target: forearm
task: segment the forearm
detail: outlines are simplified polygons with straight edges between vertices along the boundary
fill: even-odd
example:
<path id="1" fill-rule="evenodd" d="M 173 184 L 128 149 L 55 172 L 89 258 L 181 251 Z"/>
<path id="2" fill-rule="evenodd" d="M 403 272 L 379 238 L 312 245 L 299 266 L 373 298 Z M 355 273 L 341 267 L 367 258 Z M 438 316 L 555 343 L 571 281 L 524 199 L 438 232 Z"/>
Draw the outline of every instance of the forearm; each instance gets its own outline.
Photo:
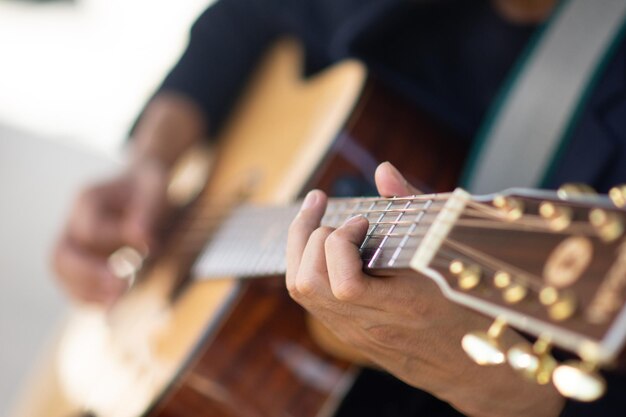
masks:
<path id="1" fill-rule="evenodd" d="M 176 93 L 160 93 L 146 107 L 133 133 L 133 139 L 130 145 L 130 157 L 131 163 L 138 163 L 146 160 L 161 163 L 165 168 L 170 168 L 178 159 L 186 151 L 206 137 L 208 133 L 208 122 L 200 108 L 190 99 Z"/>

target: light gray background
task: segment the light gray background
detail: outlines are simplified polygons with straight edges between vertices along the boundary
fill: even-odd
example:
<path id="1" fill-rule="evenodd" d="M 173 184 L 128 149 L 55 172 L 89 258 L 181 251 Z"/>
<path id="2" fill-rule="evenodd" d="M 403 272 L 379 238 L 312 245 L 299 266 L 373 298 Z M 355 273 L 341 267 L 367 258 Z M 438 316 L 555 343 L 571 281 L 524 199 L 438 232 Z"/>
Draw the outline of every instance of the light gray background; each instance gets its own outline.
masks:
<path id="1" fill-rule="evenodd" d="M 49 265 L 50 248 L 61 226 L 73 196 L 80 185 L 96 177 L 107 176 L 116 164 L 104 156 L 52 142 L 0 125 L 0 416 L 7 416 L 16 397 L 19 387 L 42 347 L 63 315 L 67 301 L 55 284 Z"/>

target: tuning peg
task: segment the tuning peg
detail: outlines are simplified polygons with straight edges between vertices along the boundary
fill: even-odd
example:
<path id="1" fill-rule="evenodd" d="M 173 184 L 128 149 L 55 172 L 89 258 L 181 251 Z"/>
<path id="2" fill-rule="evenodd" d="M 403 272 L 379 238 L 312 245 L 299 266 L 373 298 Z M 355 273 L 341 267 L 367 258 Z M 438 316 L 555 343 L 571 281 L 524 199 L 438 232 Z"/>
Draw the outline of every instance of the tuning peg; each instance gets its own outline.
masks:
<path id="1" fill-rule="evenodd" d="M 626 184 L 622 184 L 611 188 L 608 193 L 609 197 L 612 201 L 617 207 L 622 208 L 626 207 Z"/>
<path id="2" fill-rule="evenodd" d="M 500 209 L 504 213 L 507 220 L 513 221 L 518 219 L 522 217 L 524 208 L 522 202 L 518 199 L 505 196 L 499 195 L 494 198 L 492 203 L 496 208 Z"/>
<path id="3" fill-rule="evenodd" d="M 499 339 L 501 335 L 506 328 L 506 323 L 504 319 L 499 316 L 493 323 L 486 332 L 480 331 L 471 332 L 465 335 L 462 340 L 462 345 L 463 349 L 470 358 L 479 365 L 483 366 L 498 365 L 504 363 L 505 359 L 505 355 Z"/>
<path id="4" fill-rule="evenodd" d="M 470 290 L 476 287 L 480 283 L 482 272 L 480 267 L 476 265 L 465 266 L 461 260 L 456 259 L 451 262 L 449 266 L 449 269 L 451 273 L 457 276 L 458 282 L 459 287 L 463 290 Z"/>
<path id="5" fill-rule="evenodd" d="M 521 343 L 511 347 L 507 353 L 507 359 L 512 368 L 528 379 L 533 380 L 539 384 L 544 385 L 550 382 L 552 374 L 557 365 L 556 361 L 550 354 L 550 342 L 548 338 L 544 336 L 539 338 L 532 346 L 527 343 Z"/>
<path id="6" fill-rule="evenodd" d="M 493 278 L 493 282 L 494 286 L 500 289 L 503 289 L 508 287 L 511 283 L 511 277 L 509 273 L 505 271 L 496 271 Z"/>
<path id="7" fill-rule="evenodd" d="M 615 213 L 611 213 L 599 208 L 594 208 L 589 213 L 589 220 L 602 240 L 606 242 L 610 242 L 616 239 L 622 235 L 624 230 L 624 226 L 621 220 Z"/>
<path id="8" fill-rule="evenodd" d="M 503 289 L 502 296 L 505 302 L 509 304 L 516 304 L 523 300 L 527 296 L 528 292 L 527 288 L 523 285 L 518 283 L 512 283 L 507 287 Z"/>
<path id="9" fill-rule="evenodd" d="M 562 321 L 568 319 L 576 312 L 577 306 L 575 295 L 570 291 L 565 290 L 561 291 L 557 290 L 555 287 L 549 286 L 545 286 L 539 293 L 539 299 L 542 304 L 547 307 L 548 314 L 550 318 L 556 321 Z"/>
<path id="10" fill-rule="evenodd" d="M 502 290 L 502 298 L 509 304 L 515 304 L 523 300 L 527 296 L 528 292 L 527 288 L 523 285 L 514 281 L 509 273 L 505 271 L 496 271 L 493 278 L 493 283 L 495 287 Z"/>
<path id="11" fill-rule="evenodd" d="M 571 223 L 573 215 L 570 207 L 558 206 L 550 202 L 542 202 L 539 207 L 539 213 L 548 223 L 549 227 L 553 230 L 558 231 L 563 230 L 568 227 Z"/>
<path id="12" fill-rule="evenodd" d="M 569 361 L 556 367 L 552 375 L 552 380 L 556 388 L 563 396 L 580 401 L 587 402 L 593 401 L 601 397 L 606 392 L 606 381 L 597 371 L 597 365 L 592 362 L 584 361 Z"/>
<path id="13" fill-rule="evenodd" d="M 588 185 L 581 183 L 565 183 L 558 188 L 557 193 L 558 197 L 564 200 L 577 197 L 595 195 L 597 194 L 593 188 Z"/>

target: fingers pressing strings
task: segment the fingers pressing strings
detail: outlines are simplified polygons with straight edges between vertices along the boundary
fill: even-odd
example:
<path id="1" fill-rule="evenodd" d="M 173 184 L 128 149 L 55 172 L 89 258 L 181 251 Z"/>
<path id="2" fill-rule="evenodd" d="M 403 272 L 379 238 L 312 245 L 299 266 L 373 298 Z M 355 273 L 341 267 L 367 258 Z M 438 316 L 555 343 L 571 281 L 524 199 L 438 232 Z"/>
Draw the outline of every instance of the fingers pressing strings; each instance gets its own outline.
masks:
<path id="1" fill-rule="evenodd" d="M 292 293 L 296 293 L 296 277 L 299 270 L 303 252 L 313 231 L 319 227 L 321 219 L 326 208 L 327 198 L 325 194 L 318 190 L 314 190 L 308 193 L 297 216 L 292 222 L 289 229 L 287 248 L 287 268 L 286 281 L 288 290 Z"/>

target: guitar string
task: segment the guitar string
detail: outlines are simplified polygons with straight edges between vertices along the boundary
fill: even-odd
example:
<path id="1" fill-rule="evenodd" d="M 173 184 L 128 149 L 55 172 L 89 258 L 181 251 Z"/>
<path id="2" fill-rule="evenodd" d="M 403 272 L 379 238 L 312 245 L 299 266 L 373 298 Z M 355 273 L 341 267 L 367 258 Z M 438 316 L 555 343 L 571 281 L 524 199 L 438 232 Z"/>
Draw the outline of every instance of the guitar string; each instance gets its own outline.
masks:
<path id="1" fill-rule="evenodd" d="M 513 268 L 509 265 L 503 262 L 495 261 L 487 256 L 471 248 L 466 247 L 466 245 L 461 244 L 450 239 L 446 239 L 443 243 L 455 247 L 461 252 L 481 260 L 485 264 L 501 270 L 513 271 Z M 441 260 L 448 258 L 453 259 L 455 253 L 442 249 L 440 249 L 431 264 L 442 264 Z M 393 225 L 416 224 L 413 222 L 401 221 L 395 222 L 381 222 L 372 222 L 371 224 L 380 225 L 386 224 L 389 225 Z M 371 236 L 406 236 L 401 233 L 396 234 L 392 233 L 382 233 L 378 234 L 374 234 Z M 396 212 L 414 213 L 419 210 L 393 210 Z M 415 237 L 422 236 L 426 233 L 415 233 L 408 236 Z M 425 225 L 423 224 L 418 227 L 430 227 L 430 224 Z M 495 221 L 491 221 L 491 228 L 494 224 L 499 224 Z M 460 220 L 455 223 L 461 226 Z M 518 278 L 523 275 L 519 274 L 515 274 Z M 437 213 L 432 215 L 435 216 L 439 214 Z M 443 262 L 443 266 L 447 265 Z"/>
<path id="2" fill-rule="evenodd" d="M 539 218 L 531 224 L 521 225 L 514 222 L 505 222 L 497 220 L 487 219 L 483 220 L 477 219 L 468 219 L 462 218 L 455 220 L 438 222 L 439 225 L 451 225 L 461 228 L 486 229 L 490 230 L 497 229 L 508 231 L 519 231 L 529 233 L 545 233 L 553 235 L 557 234 L 568 235 L 575 234 L 579 236 L 588 236 L 592 237 L 597 235 L 596 230 L 586 222 L 580 222 L 572 223 L 567 229 L 559 230 L 555 230 L 551 229 L 545 219 Z M 370 221 L 370 226 L 377 226 L 381 225 L 390 226 L 406 226 L 417 225 L 418 230 L 431 227 L 435 223 L 429 221 L 436 218 L 439 213 L 431 213 L 423 216 L 419 222 L 409 221 Z M 405 237 L 403 236 L 416 237 L 423 236 L 423 233 L 398 233 L 376 232 L 368 233 L 366 237 Z M 196 236 L 190 236 L 189 239 L 194 238 L 194 242 L 187 242 L 190 243 L 199 244 L 208 238 L 205 236 L 206 230 L 201 230 L 195 229 Z M 244 231 L 239 235 L 246 236 L 245 228 L 235 229 L 231 228 L 229 231 L 231 235 L 237 235 L 238 230 Z"/>
<path id="3" fill-rule="evenodd" d="M 418 233 L 390 233 L 386 232 L 380 233 L 368 233 L 366 238 L 381 238 L 385 239 L 389 237 L 405 237 L 416 238 L 423 237 L 428 230 L 424 231 L 421 229 L 427 228 L 431 225 L 427 223 L 423 223 L 418 225 L 420 232 Z M 510 221 L 505 224 L 491 221 L 487 222 L 479 223 L 475 220 L 457 220 L 454 226 L 478 228 L 477 226 L 483 227 L 512 229 Z M 402 222 L 396 221 L 391 221 L 389 222 L 372 222 L 373 225 L 388 225 L 393 228 L 396 225 L 413 225 L 416 223 L 407 221 Z M 534 224 L 535 231 L 551 233 L 554 234 L 554 231 L 548 229 L 545 223 L 545 219 L 540 218 L 539 221 L 543 223 Z M 522 226 L 522 230 L 526 232 L 530 232 L 528 226 Z M 406 212 L 409 210 L 395 210 L 394 213 Z M 587 233 L 593 232 L 593 228 L 587 227 Z M 410 212 L 419 212 L 419 210 L 412 209 Z M 433 213 L 429 216 L 436 216 L 437 213 Z M 384 212 L 384 210 L 376 210 L 376 212 Z M 387 202 L 389 200 L 377 200 Z M 419 219 L 423 222 L 425 218 Z M 379 229 L 374 227 L 374 231 Z M 369 248 L 374 248 L 377 246 L 373 246 Z M 563 233 L 571 233 L 567 232 L 563 231 Z M 278 243 L 275 247 L 279 247 Z"/>
<path id="4" fill-rule="evenodd" d="M 541 278 L 527 271 L 525 271 L 513 265 L 504 262 L 498 261 L 494 258 L 482 253 L 479 255 L 478 250 L 466 256 L 480 257 L 481 266 L 483 273 L 489 271 L 494 275 L 499 271 L 507 272 L 511 277 L 512 282 L 523 285 L 527 288 L 538 293 L 544 288 Z M 448 270 L 451 262 L 460 258 L 459 251 L 452 250 L 442 247 L 437 252 L 434 258 L 429 262 L 428 267 L 433 268 L 433 267 Z M 456 289 L 453 283 L 448 282 L 452 289 Z"/>
<path id="5" fill-rule="evenodd" d="M 546 229 L 546 219 L 536 215 L 525 215 L 520 219 L 516 219 L 513 221 L 506 219 L 506 215 L 500 211 L 484 207 L 484 205 L 475 205 L 470 202 L 468 209 L 464 214 L 472 217 L 480 217 L 491 222 L 486 225 L 475 222 L 474 227 L 493 227 L 494 216 L 496 221 L 503 220 L 498 227 L 511 229 L 516 228 L 527 228 L 532 227 L 551 232 L 566 232 L 552 229 Z M 396 208 L 392 209 L 345 211 L 340 211 L 327 213 L 324 218 L 340 216 L 344 214 L 361 214 L 366 216 L 370 214 L 383 213 L 419 213 L 425 210 L 422 208 L 409 208 L 405 209 Z M 195 219 L 191 222 L 203 221 L 200 227 L 196 226 L 192 232 L 197 230 L 202 233 L 202 229 L 210 229 L 221 223 L 215 220 L 223 220 L 229 218 L 229 213 L 219 214 L 220 215 L 208 216 L 203 219 Z M 571 227 L 577 227 L 581 229 L 574 232 L 588 234 L 594 229 L 584 226 L 589 226 L 587 222 L 577 222 L 572 224 L 568 227 L 568 231 L 572 234 Z M 439 211 L 429 210 L 425 217 L 430 217 L 438 215 Z M 463 219 L 459 221 L 470 225 L 469 221 L 475 219 Z M 435 205 L 431 208 L 436 209 L 441 208 Z M 381 202 L 390 200 L 376 200 Z M 370 222 L 373 224 L 378 224 L 378 222 Z"/>
<path id="6" fill-rule="evenodd" d="M 426 234 L 428 230 L 423 231 L 425 232 L 406 234 L 408 233 L 379 233 L 369 234 L 370 237 L 380 237 L 378 238 L 393 237 L 401 238 L 410 237 L 422 237 Z M 418 245 L 406 245 L 402 248 L 399 249 L 406 253 L 407 251 L 416 249 Z M 368 250 L 372 250 L 382 248 L 383 245 L 377 243 L 369 246 L 364 249 Z M 510 268 L 504 263 L 500 265 L 495 265 L 501 269 L 506 270 Z M 398 248 L 396 246 L 392 246 L 384 249 L 391 250 L 395 250 Z M 419 227 L 423 229 L 428 229 L 429 225 L 420 225 Z M 517 275 L 528 275 L 528 273 L 523 273 L 516 272 Z M 380 260 L 384 260 L 385 258 L 384 253 Z M 366 263 L 372 260 L 370 259 L 365 259 Z M 390 264 L 388 265 L 382 265 L 384 266 L 393 266 Z M 490 263 L 495 264 L 495 260 Z M 381 265 L 380 261 L 378 265 Z"/>
<path id="7" fill-rule="evenodd" d="M 437 206 L 432 206 L 426 211 L 419 209 L 392 209 L 387 211 L 383 210 L 370 210 L 364 213 L 371 214 L 383 213 L 396 214 L 402 213 L 415 214 L 426 212 L 420 219 L 421 222 L 433 219 L 440 214 L 441 208 Z M 224 224 L 230 218 L 227 213 L 225 216 L 215 216 L 205 219 L 202 224 L 193 228 L 190 233 L 205 233 L 205 229 L 211 230 L 216 225 Z M 345 211 L 338 213 L 331 213 L 324 216 L 322 223 L 333 227 L 337 227 L 343 222 L 328 222 L 328 217 L 335 217 L 345 213 L 352 214 L 363 214 L 360 212 L 351 212 Z M 395 221 L 370 221 L 371 225 L 387 224 L 390 225 L 408 225 L 414 223 L 411 221 L 405 221 L 401 222 Z M 483 217 L 487 220 L 495 221 L 479 211 L 474 211 L 472 207 L 464 215 L 474 217 Z M 236 219 L 243 223 L 254 222 L 255 218 L 243 218 L 239 217 Z M 544 228 L 543 224 L 530 224 L 527 226 L 534 226 Z M 545 223 L 544 218 L 539 220 Z M 266 215 L 262 211 L 261 216 Z M 243 225 L 239 224 L 237 226 L 243 227 Z M 222 221 L 212 221 L 218 219 Z M 508 224 L 514 224 L 509 221 Z"/>
<path id="8" fill-rule="evenodd" d="M 534 287 L 534 289 L 538 291 L 542 288 L 536 284 L 538 282 L 542 282 L 542 278 L 514 266 L 499 259 L 497 259 L 479 250 L 470 247 L 464 244 L 448 238 L 444 243 L 461 253 L 481 263 L 482 265 L 490 267 L 494 270 L 502 270 L 509 273 L 528 287 Z"/>
<path id="9" fill-rule="evenodd" d="M 495 213 L 502 215 L 501 211 L 489 207 L 485 208 L 485 204 L 478 204 L 471 201 L 468 203 L 469 209 L 465 216 L 478 216 L 483 217 L 488 216 L 487 220 L 473 219 L 460 219 L 453 222 L 455 226 L 462 227 L 514 230 L 521 230 L 525 232 L 563 233 L 571 234 L 574 227 L 578 226 L 577 234 L 594 234 L 594 229 L 585 222 L 573 225 L 566 230 L 556 231 L 549 229 L 546 220 L 538 216 L 522 225 L 520 221 L 513 222 L 509 221 L 494 220 L 490 217 Z M 336 207 L 339 207 L 356 203 L 357 208 L 365 202 L 371 202 L 375 205 L 381 203 L 388 204 L 401 201 L 408 203 L 408 207 L 402 208 L 372 209 L 364 210 L 360 209 L 347 211 L 339 209 L 331 212 L 325 217 L 340 217 L 345 214 L 351 214 L 356 211 L 362 213 L 366 216 L 379 213 L 384 215 L 410 213 L 416 214 L 424 212 L 424 207 L 415 208 L 411 206 L 417 202 L 415 197 L 392 198 L 381 198 L 332 200 Z M 440 211 L 430 211 L 421 217 L 417 227 L 418 232 L 407 233 L 377 232 L 379 225 L 392 227 L 416 225 L 416 222 L 407 220 L 399 221 L 371 221 L 369 226 L 373 228 L 373 233 L 368 233 L 365 239 L 377 238 L 386 239 L 390 237 L 398 237 L 419 238 L 424 236 L 431 225 L 428 221 L 438 216 Z M 185 242 L 195 244 L 190 246 L 195 246 L 187 253 L 197 253 L 201 251 L 200 245 L 207 238 L 202 235 L 202 241 L 192 242 Z M 419 203 L 425 204 L 434 200 L 421 197 Z M 430 207 L 437 210 L 441 207 Z M 215 227 L 212 224 L 209 228 Z M 445 203 L 445 198 L 441 201 Z M 536 230 L 528 230 L 531 228 Z"/>

